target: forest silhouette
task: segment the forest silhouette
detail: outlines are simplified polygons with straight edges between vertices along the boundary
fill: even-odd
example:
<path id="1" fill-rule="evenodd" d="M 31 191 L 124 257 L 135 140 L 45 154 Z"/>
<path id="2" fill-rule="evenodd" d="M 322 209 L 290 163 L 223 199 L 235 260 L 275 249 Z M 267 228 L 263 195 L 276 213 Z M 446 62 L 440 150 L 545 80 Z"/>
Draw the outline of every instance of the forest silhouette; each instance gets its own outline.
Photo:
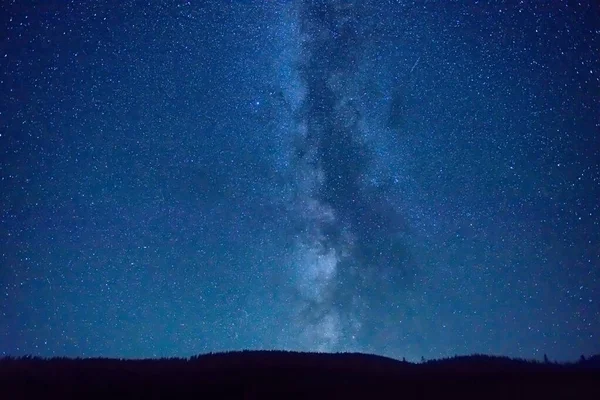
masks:
<path id="1" fill-rule="evenodd" d="M 0 360 L 0 397 L 8 399 L 39 398 L 201 398 L 207 396 L 218 398 L 351 398 L 370 396 L 411 399 L 470 398 L 498 399 L 502 398 L 553 399 L 600 398 L 600 354 L 587 358 L 582 355 L 579 361 L 571 363 L 554 363 L 545 356 L 543 362 L 482 355 L 464 356 L 413 363 L 374 355 L 355 353 L 305 353 L 281 351 L 242 351 L 200 355 L 187 358 L 142 359 L 74 358 L 6 357 Z"/>

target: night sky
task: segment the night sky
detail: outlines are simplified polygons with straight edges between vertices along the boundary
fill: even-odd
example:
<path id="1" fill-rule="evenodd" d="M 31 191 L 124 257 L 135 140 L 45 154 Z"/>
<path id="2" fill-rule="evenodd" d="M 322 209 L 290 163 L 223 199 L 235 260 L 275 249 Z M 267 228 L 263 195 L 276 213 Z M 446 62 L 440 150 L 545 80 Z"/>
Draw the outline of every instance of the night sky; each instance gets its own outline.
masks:
<path id="1" fill-rule="evenodd" d="M 0 18 L 0 355 L 159 357 L 245 349 L 272 349 L 367 352 L 411 360 L 477 353 L 564 361 L 600 352 L 600 13 L 595 1 L 405 1 L 50 1 L 2 1 Z"/>

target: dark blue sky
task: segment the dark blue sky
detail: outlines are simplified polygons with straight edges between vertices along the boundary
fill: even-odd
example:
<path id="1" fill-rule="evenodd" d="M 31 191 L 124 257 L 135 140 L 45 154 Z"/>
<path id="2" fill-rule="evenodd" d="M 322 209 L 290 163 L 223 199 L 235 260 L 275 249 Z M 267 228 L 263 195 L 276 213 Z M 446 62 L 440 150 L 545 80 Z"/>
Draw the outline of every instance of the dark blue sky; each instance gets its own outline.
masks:
<path id="1" fill-rule="evenodd" d="M 371 352 L 410 360 L 476 353 L 565 360 L 600 351 L 600 12 L 594 2 L 490 2 L 298 0 L 294 1 L 90 2 L 2 2 L 0 16 L 0 354 L 139 357 L 176 356 L 235 349 L 276 349 Z"/>

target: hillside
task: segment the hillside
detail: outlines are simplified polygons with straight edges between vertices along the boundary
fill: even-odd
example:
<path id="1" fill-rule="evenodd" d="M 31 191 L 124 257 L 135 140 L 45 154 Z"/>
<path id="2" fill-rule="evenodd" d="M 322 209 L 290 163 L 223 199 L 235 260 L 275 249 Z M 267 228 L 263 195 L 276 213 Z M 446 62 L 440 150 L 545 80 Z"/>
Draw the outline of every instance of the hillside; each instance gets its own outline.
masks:
<path id="1" fill-rule="evenodd" d="M 178 358 L 134 360 L 102 359 L 70 359 L 64 358 L 44 359 L 27 357 L 17 359 L 7 358 L 0 361 L 0 384 L 3 398 L 32 398 L 93 396 L 99 398 L 195 398 L 202 395 L 213 395 L 220 398 L 273 398 L 295 396 L 310 398 L 360 397 L 370 395 L 390 395 L 406 398 L 437 398 L 450 395 L 465 398 L 537 398 L 560 399 L 584 397 L 600 398 L 600 357 L 596 356 L 577 363 L 557 364 L 478 355 L 430 361 L 416 364 L 373 355 L 348 353 L 334 354 L 273 351 L 245 351 L 194 356 L 189 359 Z"/>

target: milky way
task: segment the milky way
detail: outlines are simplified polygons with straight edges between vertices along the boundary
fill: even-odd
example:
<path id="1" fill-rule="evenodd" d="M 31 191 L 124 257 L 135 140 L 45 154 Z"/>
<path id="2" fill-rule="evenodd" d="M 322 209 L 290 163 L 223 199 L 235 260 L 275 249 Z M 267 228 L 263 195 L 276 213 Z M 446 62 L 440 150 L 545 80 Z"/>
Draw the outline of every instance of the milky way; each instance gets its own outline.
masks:
<path id="1" fill-rule="evenodd" d="M 475 353 L 564 360 L 599 352 L 600 310 L 600 167 L 600 99 L 600 15 L 593 4 L 510 4 L 477 2 L 299 0 L 295 1 L 144 2 L 2 3 L 0 14 L 0 236 L 0 354 L 135 357 L 182 356 L 208 352 L 249 349 L 370 352 L 410 360 Z"/>
<path id="2" fill-rule="evenodd" d="M 293 161 L 297 190 L 294 206 L 298 208 L 300 223 L 294 264 L 298 271 L 298 288 L 302 298 L 300 323 L 308 342 L 308 349 L 315 346 L 321 350 L 340 350 L 352 345 L 360 331 L 366 307 L 371 305 L 360 297 L 368 285 L 378 287 L 378 275 L 371 272 L 386 267 L 394 272 L 393 283 L 398 291 L 407 291 L 407 246 L 401 239 L 404 227 L 398 211 L 381 197 L 382 189 L 369 181 L 373 152 L 366 139 L 375 128 L 365 116 L 365 108 L 370 105 L 363 95 L 365 90 L 359 76 L 360 60 L 364 58 L 364 47 L 372 44 L 363 37 L 368 34 L 359 22 L 369 12 L 358 5 L 345 2 L 303 3 L 294 8 L 301 45 L 300 50 L 295 61 L 297 78 L 303 86 L 303 97 L 293 116 L 297 129 Z"/>

